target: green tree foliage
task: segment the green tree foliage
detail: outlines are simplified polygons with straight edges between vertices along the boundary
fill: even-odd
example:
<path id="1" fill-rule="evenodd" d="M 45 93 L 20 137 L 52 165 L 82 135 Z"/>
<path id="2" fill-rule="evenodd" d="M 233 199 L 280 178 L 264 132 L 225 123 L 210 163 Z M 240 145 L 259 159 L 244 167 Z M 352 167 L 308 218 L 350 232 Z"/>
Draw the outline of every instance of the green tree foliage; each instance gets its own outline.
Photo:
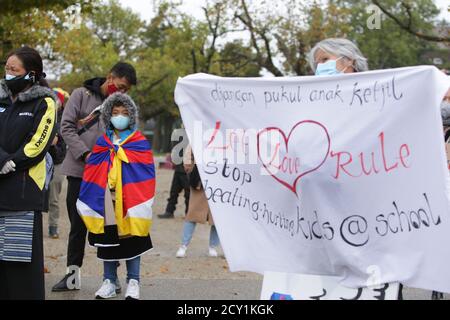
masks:
<path id="1" fill-rule="evenodd" d="M 78 24 L 58 34 L 53 47 L 60 69 L 56 72 L 61 75 L 60 84 L 66 88 L 71 89 L 78 87 L 88 78 L 106 76 L 113 65 L 122 60 L 133 64 L 134 53 L 140 42 L 139 36 L 142 30 L 144 23 L 137 14 L 120 6 L 117 0 L 110 0 L 108 3 L 95 7 L 81 15 Z"/>
<path id="2" fill-rule="evenodd" d="M 305 75 L 311 73 L 306 55 L 318 41 L 331 37 L 345 37 L 355 42 L 367 58 L 371 69 L 389 68 L 427 63 L 431 52 L 440 56 L 448 64 L 448 48 L 449 23 L 437 21 L 438 11 L 432 0 L 403 1 L 385 0 L 300 0 L 207 0 L 203 11 L 203 16 L 195 18 L 181 11 L 181 0 L 154 0 L 155 14 L 150 22 L 143 21 L 138 14 L 122 7 L 118 0 L 60 0 L 32 1 L 0 0 L 0 61 L 4 60 L 6 53 L 12 49 L 25 44 L 38 48 L 46 60 L 46 70 L 58 77 L 58 84 L 69 90 L 81 86 L 86 79 L 97 76 L 104 76 L 117 61 L 126 61 L 135 65 L 138 75 L 138 85 L 130 93 L 140 106 L 142 120 L 157 117 L 161 132 L 171 135 L 170 126 L 179 116 L 174 100 L 174 89 L 178 78 L 192 73 L 201 72 L 230 77 L 257 77 L 264 71 L 276 76 Z M 375 2 L 382 8 L 380 29 L 369 29 L 368 22 L 373 14 L 366 9 Z"/>
<path id="3" fill-rule="evenodd" d="M 55 10 L 62 10 L 68 7 L 80 3 L 84 3 L 88 5 L 89 1 L 64 0 L 23 0 L 19 1 L 15 0 L 1 0 L 0 3 L 1 7 L 0 16 L 11 14 L 18 14 L 29 11 L 31 7 L 32 8 L 45 11 L 50 9 Z"/>
<path id="4" fill-rule="evenodd" d="M 123 58 L 127 57 L 140 45 L 140 34 L 145 24 L 137 14 L 128 9 L 122 8 L 120 4 L 117 0 L 110 0 L 107 5 L 96 7 L 86 18 L 86 25 L 89 26 L 94 35 L 106 46 L 110 42 L 113 46 L 115 51 Z"/>
<path id="5" fill-rule="evenodd" d="M 154 116 L 166 112 L 173 116 L 178 116 L 178 109 L 173 100 L 175 84 L 178 78 L 193 73 L 201 72 L 227 76 L 259 76 L 260 67 L 253 61 L 252 50 L 241 41 L 226 42 L 221 44 L 230 31 L 229 26 L 230 17 L 225 1 L 218 1 L 204 8 L 204 20 L 200 21 L 178 11 L 176 6 L 167 2 L 162 2 L 156 15 L 146 27 L 142 34 L 143 46 L 137 52 L 139 84 L 135 91 L 139 103 L 143 108 L 143 115 L 147 117 Z"/>
<path id="6" fill-rule="evenodd" d="M 349 23 L 352 27 L 348 35 L 348 37 L 356 42 L 368 60 L 371 69 L 378 69 L 407 66 L 416 65 L 422 62 L 420 57 L 425 51 L 430 50 L 436 47 L 435 43 L 424 40 L 405 31 L 394 21 L 382 13 L 379 28 L 370 29 L 367 24 L 369 18 L 375 12 L 367 12 L 366 9 L 371 3 L 371 1 L 338 1 L 338 5 L 348 8 L 351 14 Z M 440 13 L 431 0 L 415 1 L 411 13 L 412 20 L 411 24 L 416 28 L 425 32 L 432 33 L 436 17 Z M 400 19 L 407 19 L 398 1 L 381 1 Z"/>
<path id="7" fill-rule="evenodd" d="M 57 38 L 53 47 L 60 62 L 58 63 L 63 69 L 57 71 L 62 73 L 59 81 L 60 85 L 68 90 L 71 90 L 82 85 L 85 80 L 93 77 L 106 76 L 108 72 L 114 64 L 118 62 L 120 58 L 112 42 L 103 43 L 100 39 L 93 35 L 91 30 L 83 24 L 76 28 L 60 33 Z"/>
<path id="8" fill-rule="evenodd" d="M 233 5 L 236 19 L 248 32 L 250 39 L 249 43 L 257 54 L 257 63 L 275 76 L 296 75 L 304 75 L 310 72 L 306 59 L 308 51 L 320 40 L 331 37 L 344 37 L 356 42 L 369 61 L 370 68 L 374 69 L 407 66 L 420 64 L 423 53 L 436 48 L 436 42 L 443 37 L 433 36 L 421 36 L 435 33 L 434 28 L 437 24 L 436 18 L 439 12 L 432 0 L 406 1 L 330 0 L 326 2 L 312 1 L 279 1 L 281 9 L 275 10 L 274 2 L 261 1 L 259 7 L 249 6 L 249 0 L 234 0 Z M 384 13 L 380 16 L 381 20 L 381 29 L 372 29 L 367 26 L 373 12 L 368 11 L 369 6 L 373 6 L 373 2 L 381 3 L 394 19 Z M 403 25 L 410 27 L 414 32 L 407 32 Z"/>
<path id="9" fill-rule="evenodd" d="M 41 47 L 45 57 L 46 53 L 51 57 L 51 48 L 56 34 L 64 29 L 77 12 L 90 11 L 97 1 L 91 0 L 78 1 L 70 0 L 24 0 L 20 1 L 10 0 L 1 0 L 0 5 L 0 63 L 2 66 L 5 62 L 5 57 L 12 49 L 23 45 L 27 45 L 35 47 Z"/>

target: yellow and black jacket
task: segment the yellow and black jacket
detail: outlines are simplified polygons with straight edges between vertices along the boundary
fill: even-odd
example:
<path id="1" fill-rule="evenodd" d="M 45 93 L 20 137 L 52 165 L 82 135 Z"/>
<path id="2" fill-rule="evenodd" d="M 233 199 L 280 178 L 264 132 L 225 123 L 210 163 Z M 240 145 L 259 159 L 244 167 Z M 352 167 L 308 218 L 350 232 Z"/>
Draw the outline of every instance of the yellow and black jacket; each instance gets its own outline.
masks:
<path id="1" fill-rule="evenodd" d="M 56 113 L 55 96 L 51 89 L 34 84 L 30 89 L 19 94 L 16 101 L 12 103 L 11 93 L 5 85 L 4 80 L 0 80 L 0 170 L 8 160 L 13 160 L 16 165 L 16 171 L 6 175 L 0 175 L 0 210 L 13 211 L 42 211 L 44 205 L 46 172 L 45 156 L 56 134 Z"/>

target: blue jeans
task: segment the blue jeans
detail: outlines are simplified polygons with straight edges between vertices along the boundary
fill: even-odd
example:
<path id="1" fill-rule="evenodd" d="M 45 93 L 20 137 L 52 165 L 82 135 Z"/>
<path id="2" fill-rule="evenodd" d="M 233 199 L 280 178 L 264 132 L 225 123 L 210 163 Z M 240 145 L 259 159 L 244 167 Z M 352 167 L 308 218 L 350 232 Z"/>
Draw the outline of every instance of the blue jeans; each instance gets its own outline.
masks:
<path id="1" fill-rule="evenodd" d="M 140 281 L 140 256 L 130 260 L 126 260 L 127 270 L 127 282 L 132 279 Z M 109 279 L 112 283 L 116 284 L 117 280 L 117 268 L 120 262 L 116 261 L 104 261 L 104 280 Z"/>
<path id="2" fill-rule="evenodd" d="M 196 222 L 186 221 L 184 223 L 183 233 L 182 244 L 186 246 L 188 246 L 192 238 L 196 226 Z M 209 241 L 209 246 L 212 247 L 217 247 L 220 243 L 219 237 L 218 236 L 217 231 L 214 225 L 211 226 Z"/>

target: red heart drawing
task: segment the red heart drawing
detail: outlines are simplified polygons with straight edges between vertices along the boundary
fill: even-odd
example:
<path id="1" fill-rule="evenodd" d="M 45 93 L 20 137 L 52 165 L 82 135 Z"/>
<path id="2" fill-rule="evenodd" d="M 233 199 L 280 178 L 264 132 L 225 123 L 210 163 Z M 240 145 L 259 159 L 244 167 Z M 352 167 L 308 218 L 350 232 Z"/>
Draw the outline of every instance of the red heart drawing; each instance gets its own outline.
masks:
<path id="1" fill-rule="evenodd" d="M 298 196 L 296 189 L 297 189 L 297 184 L 300 179 L 306 175 L 311 173 L 319 169 L 325 162 L 330 152 L 331 146 L 331 139 L 327 129 L 325 126 L 318 122 L 313 120 L 304 120 L 294 125 L 287 137 L 283 130 L 279 128 L 275 127 L 269 127 L 262 130 L 258 133 L 257 138 L 257 145 L 258 157 L 266 170 L 273 178 L 281 184 L 286 187 Z M 289 159 L 290 164 L 294 163 L 296 172 L 295 180 L 291 183 L 279 177 L 275 174 L 269 170 L 268 166 L 272 161 L 269 164 L 264 162 L 261 156 L 260 151 L 261 135 L 267 133 L 271 131 L 277 131 L 283 137 L 285 145 L 286 151 L 286 155 L 290 154 L 289 153 L 289 142 L 292 136 L 295 135 L 296 129 L 300 128 L 306 124 L 313 125 L 320 129 L 325 135 L 328 146 L 327 145 L 327 150 L 323 157 L 319 158 L 317 165 L 313 166 L 313 168 L 302 172 L 298 167 L 301 165 L 300 158 L 299 156 L 294 158 L 286 156 L 284 159 Z M 279 146 L 277 144 L 277 149 Z"/>

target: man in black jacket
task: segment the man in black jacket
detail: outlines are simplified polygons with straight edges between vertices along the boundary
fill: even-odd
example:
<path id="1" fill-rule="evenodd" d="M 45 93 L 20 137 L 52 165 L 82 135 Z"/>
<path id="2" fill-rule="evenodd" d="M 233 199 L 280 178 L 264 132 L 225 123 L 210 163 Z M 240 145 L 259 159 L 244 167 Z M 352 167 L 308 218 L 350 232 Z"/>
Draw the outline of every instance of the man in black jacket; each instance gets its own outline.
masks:
<path id="1" fill-rule="evenodd" d="M 179 141 L 173 141 L 174 145 L 173 146 L 171 158 L 173 163 L 175 164 L 175 169 L 172 181 L 170 190 L 170 194 L 165 212 L 157 216 L 162 219 L 167 219 L 174 218 L 174 214 L 178 200 L 179 193 L 184 190 L 185 206 L 185 213 L 187 212 L 188 208 L 190 192 L 189 183 L 187 175 L 184 169 L 183 162 L 182 163 L 183 155 L 183 151 L 187 144 L 187 137 L 184 129 L 179 129 L 176 131 L 180 133 Z"/>

